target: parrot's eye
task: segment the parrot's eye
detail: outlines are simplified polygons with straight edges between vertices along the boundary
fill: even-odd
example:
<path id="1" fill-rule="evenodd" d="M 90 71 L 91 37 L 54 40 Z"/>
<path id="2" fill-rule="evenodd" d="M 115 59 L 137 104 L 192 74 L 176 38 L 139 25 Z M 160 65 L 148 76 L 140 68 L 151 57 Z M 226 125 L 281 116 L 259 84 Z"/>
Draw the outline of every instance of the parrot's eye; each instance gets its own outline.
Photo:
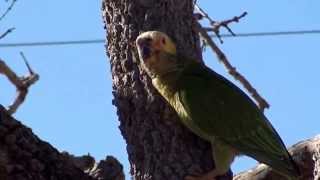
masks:
<path id="1" fill-rule="evenodd" d="M 166 44 L 166 39 L 164 38 L 162 38 L 162 44 Z"/>

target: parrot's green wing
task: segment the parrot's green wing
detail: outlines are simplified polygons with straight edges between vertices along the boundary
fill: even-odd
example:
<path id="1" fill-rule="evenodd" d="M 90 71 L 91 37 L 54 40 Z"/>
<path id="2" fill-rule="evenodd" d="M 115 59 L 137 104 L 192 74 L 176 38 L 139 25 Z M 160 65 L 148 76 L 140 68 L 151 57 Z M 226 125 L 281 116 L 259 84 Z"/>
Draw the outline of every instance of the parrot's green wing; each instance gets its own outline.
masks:
<path id="1" fill-rule="evenodd" d="M 195 125 L 207 136 L 212 136 L 216 139 L 229 145 L 244 154 L 252 157 L 259 161 L 269 165 L 278 171 L 297 176 L 299 171 L 292 159 L 288 153 L 285 146 L 280 137 L 264 115 L 258 108 L 254 102 L 241 90 L 225 78 L 199 63 L 193 62 L 186 66 L 182 71 L 179 77 L 177 85 L 177 91 L 179 100 L 183 107 L 186 114 L 188 114 L 188 118 L 182 116 L 182 120 Z"/>

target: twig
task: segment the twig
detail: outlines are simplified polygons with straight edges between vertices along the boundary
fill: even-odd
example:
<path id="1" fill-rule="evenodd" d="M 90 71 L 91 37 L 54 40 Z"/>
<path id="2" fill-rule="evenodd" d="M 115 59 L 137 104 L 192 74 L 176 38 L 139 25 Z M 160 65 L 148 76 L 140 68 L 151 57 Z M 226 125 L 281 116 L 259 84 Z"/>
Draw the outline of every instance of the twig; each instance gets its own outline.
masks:
<path id="1" fill-rule="evenodd" d="M 211 18 L 204 10 L 195 3 L 194 4 L 194 5 L 201 14 L 202 16 L 208 19 L 211 25 L 215 23 L 215 22 L 217 22 L 212 19 Z"/>
<path id="2" fill-rule="evenodd" d="M 11 11 L 17 0 L 12 0 L 11 3 L 4 13 L 1 15 L 0 20 L 1 22 L 2 18 L 3 20 L 5 16 Z"/>
<path id="3" fill-rule="evenodd" d="M 20 52 L 20 54 L 24 61 L 26 66 L 27 66 L 28 70 L 31 75 L 34 74 L 33 69 L 32 71 L 31 67 L 28 62 L 23 52 Z"/>
<path id="4" fill-rule="evenodd" d="M 237 80 L 241 82 L 243 86 L 244 86 L 254 99 L 257 103 L 262 112 L 265 108 L 269 108 L 269 105 L 265 99 L 259 95 L 259 94 L 256 90 L 249 82 L 249 81 L 245 79 L 245 77 L 240 74 L 240 73 L 236 71 L 236 68 L 231 65 L 228 60 L 226 56 L 214 42 L 206 30 L 202 28 L 201 24 L 198 22 L 195 23 L 195 24 L 198 31 L 204 40 L 205 40 L 206 44 L 210 46 L 217 56 L 219 61 L 222 62 L 228 71 L 230 75 L 231 75 Z"/>
<path id="5" fill-rule="evenodd" d="M 212 27 L 210 28 L 205 28 L 205 30 L 214 32 L 218 38 L 221 44 L 222 42 L 223 44 L 222 36 L 221 38 L 220 32 L 220 28 L 223 27 L 233 36 L 237 36 L 236 35 L 231 29 L 228 25 L 234 22 L 238 23 L 240 19 L 246 16 L 247 14 L 247 12 L 243 12 L 240 16 L 236 16 L 230 19 L 222 21 L 215 21 L 212 19 L 210 17 L 205 11 L 196 4 L 195 5 L 195 6 L 198 10 L 203 16 L 204 17 L 209 20 L 209 22 Z"/>
<path id="6" fill-rule="evenodd" d="M 11 28 L 7 30 L 7 31 L 0 35 L 0 39 L 4 38 L 6 36 L 14 30 L 15 30 L 15 28 Z"/>
<path id="7" fill-rule="evenodd" d="M 0 73 L 5 75 L 14 86 L 15 84 L 15 86 L 17 90 L 17 96 L 14 101 L 8 108 L 8 112 L 11 114 L 15 113 L 18 108 L 24 101 L 28 92 L 29 87 L 33 84 L 38 80 L 39 80 L 39 75 L 35 73 L 34 72 L 30 67 L 23 53 L 22 52 L 20 53 L 25 62 L 26 65 L 29 71 L 30 75 L 29 75 L 25 77 L 19 77 L 6 65 L 4 61 L 0 59 Z"/>

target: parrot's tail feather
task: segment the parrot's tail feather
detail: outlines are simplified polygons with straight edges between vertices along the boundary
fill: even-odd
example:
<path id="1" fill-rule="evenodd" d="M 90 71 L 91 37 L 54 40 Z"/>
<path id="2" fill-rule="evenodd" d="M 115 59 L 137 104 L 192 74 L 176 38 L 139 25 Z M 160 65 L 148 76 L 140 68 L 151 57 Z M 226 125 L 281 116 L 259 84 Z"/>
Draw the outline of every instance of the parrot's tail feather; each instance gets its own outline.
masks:
<path id="1" fill-rule="evenodd" d="M 245 154 L 252 157 L 257 160 L 269 166 L 277 172 L 281 174 L 289 177 L 298 179 L 301 175 L 299 168 L 287 150 L 284 144 L 280 138 L 276 138 L 264 139 L 265 136 L 261 135 L 263 133 L 269 133 L 267 129 L 267 131 L 259 131 L 254 137 L 250 136 L 246 138 L 242 138 L 236 145 L 238 145 L 234 147 L 241 150 Z M 278 135 L 275 133 L 276 137 Z"/>
<path id="2" fill-rule="evenodd" d="M 260 158 L 260 162 L 265 164 L 269 166 L 275 171 L 280 174 L 284 176 L 297 179 L 301 176 L 301 172 L 299 168 L 295 162 L 289 154 L 288 152 L 288 157 L 284 158 L 285 157 L 281 157 L 281 160 L 275 156 L 274 155 L 272 159 L 270 156 L 267 160 L 267 158 Z M 259 156 L 262 154 L 256 154 Z"/>
<path id="3" fill-rule="evenodd" d="M 269 165 L 274 169 L 281 172 L 287 175 L 288 176 L 293 177 L 299 179 L 300 175 L 301 177 L 301 172 L 298 166 L 288 151 L 285 145 L 276 131 L 267 119 L 265 121 L 269 127 L 269 129 L 267 129 L 260 131 L 257 135 L 257 140 L 260 142 L 257 144 L 264 145 L 268 145 L 261 149 L 268 149 L 268 151 L 266 152 L 261 151 L 264 153 L 271 153 L 269 159 L 262 154 L 261 155 L 260 157 L 264 159 L 265 157 L 265 163 Z M 270 137 L 274 137 L 269 139 L 264 139 L 265 135 L 266 137 Z M 265 134 L 269 134 L 269 136 L 267 135 Z M 259 159 L 259 157 L 256 158 Z"/>
<path id="4" fill-rule="evenodd" d="M 272 168 L 273 169 L 279 173 L 289 177 L 299 179 L 300 176 L 301 178 L 301 172 L 297 164 L 293 159 L 291 155 L 287 151 L 287 155 L 286 157 L 282 157 L 280 161 L 278 160 L 280 159 L 275 159 L 271 158 L 271 159 L 265 161 L 264 163 L 271 166 Z"/>

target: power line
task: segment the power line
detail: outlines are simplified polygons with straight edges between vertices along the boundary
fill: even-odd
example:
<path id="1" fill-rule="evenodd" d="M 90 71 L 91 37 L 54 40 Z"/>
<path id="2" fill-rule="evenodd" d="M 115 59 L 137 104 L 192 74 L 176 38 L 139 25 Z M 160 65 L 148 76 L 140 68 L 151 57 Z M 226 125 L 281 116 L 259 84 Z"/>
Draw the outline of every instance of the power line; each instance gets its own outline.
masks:
<path id="1" fill-rule="evenodd" d="M 95 40 L 83 40 L 65 41 L 55 41 L 37 42 L 32 42 L 14 43 L 0 43 L 0 48 L 3 47 L 24 47 L 29 46 L 27 47 L 34 46 L 49 46 L 66 45 L 71 45 L 88 44 L 92 44 L 103 43 L 106 41 L 102 39 L 97 39 Z"/>
<path id="2" fill-rule="evenodd" d="M 105 39 L 93 39 L 91 40 L 83 40 L 63 41 L 52 41 L 36 42 L 32 42 L 12 43 L 0 43 L 0 48 L 13 47 L 22 47 L 43 46 L 50 46 L 69 45 L 73 45 L 94 44 L 100 44 L 105 43 Z M 227 38 L 246 37 L 252 37 L 273 36 L 284 36 L 301 35 L 316 34 L 320 34 L 320 30 L 302 30 L 298 31 L 288 31 L 268 32 L 264 32 L 244 33 L 237 33 L 235 37 L 230 34 L 221 34 L 221 37 Z M 213 35 L 212 37 L 217 37 Z"/>

